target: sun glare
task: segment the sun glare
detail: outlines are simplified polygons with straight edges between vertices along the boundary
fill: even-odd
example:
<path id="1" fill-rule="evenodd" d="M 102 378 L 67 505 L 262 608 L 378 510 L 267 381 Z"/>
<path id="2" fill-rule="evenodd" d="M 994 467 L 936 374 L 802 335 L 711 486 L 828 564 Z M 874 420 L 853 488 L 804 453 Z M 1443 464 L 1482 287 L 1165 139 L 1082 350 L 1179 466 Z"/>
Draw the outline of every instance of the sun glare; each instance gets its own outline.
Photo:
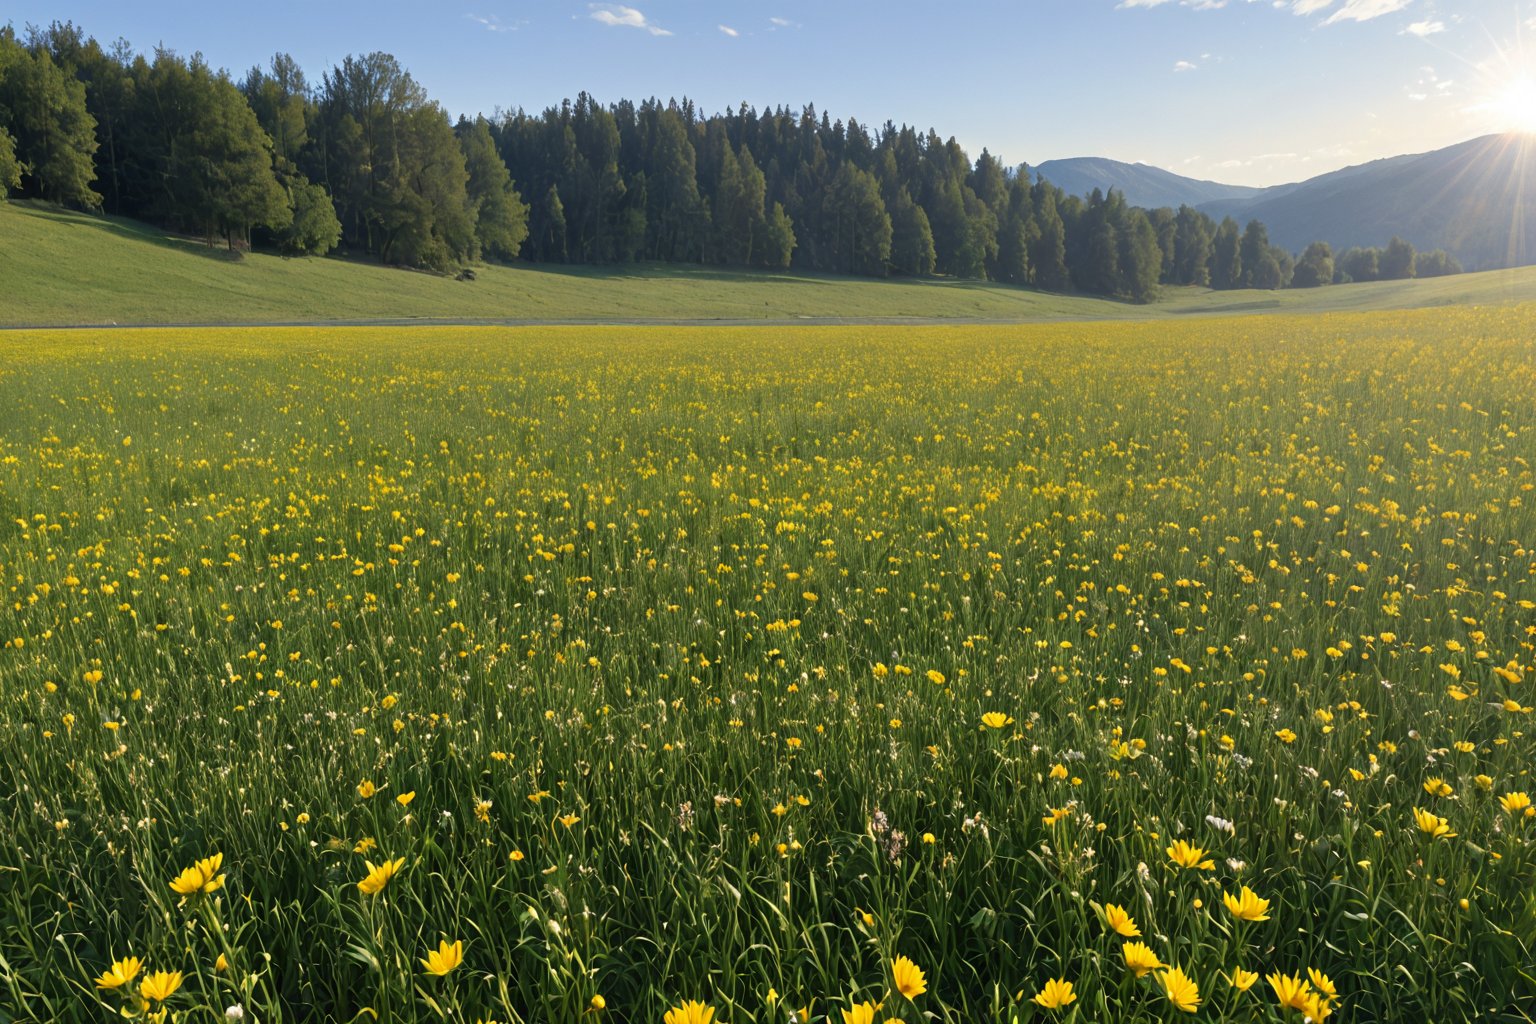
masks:
<path id="1" fill-rule="evenodd" d="M 1504 132 L 1536 133 L 1536 78 L 1524 76 L 1510 82 L 1490 97 L 1486 109 L 1497 130 Z"/>

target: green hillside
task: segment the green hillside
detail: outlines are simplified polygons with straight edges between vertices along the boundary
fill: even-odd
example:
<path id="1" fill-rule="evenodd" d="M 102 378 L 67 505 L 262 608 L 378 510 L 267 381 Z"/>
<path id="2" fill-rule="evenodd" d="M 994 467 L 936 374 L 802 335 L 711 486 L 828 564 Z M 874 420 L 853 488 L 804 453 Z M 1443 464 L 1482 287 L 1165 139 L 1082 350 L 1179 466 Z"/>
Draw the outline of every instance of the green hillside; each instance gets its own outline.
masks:
<path id="1" fill-rule="evenodd" d="M 289 259 L 260 253 L 233 260 L 223 249 L 171 236 L 138 223 L 23 204 L 0 204 L 0 325 L 219 323 L 425 318 L 459 320 L 793 320 L 798 318 L 1029 320 L 1116 319 L 1211 313 L 1387 309 L 1536 300 L 1536 267 L 1432 281 L 1388 282 L 1288 292 L 1217 292 L 1173 288 L 1154 306 L 1137 306 L 1096 298 L 1056 295 L 1000 284 L 946 280 L 873 280 L 791 272 L 771 273 L 660 265 L 609 267 L 481 267 L 474 282 L 338 259 Z"/>

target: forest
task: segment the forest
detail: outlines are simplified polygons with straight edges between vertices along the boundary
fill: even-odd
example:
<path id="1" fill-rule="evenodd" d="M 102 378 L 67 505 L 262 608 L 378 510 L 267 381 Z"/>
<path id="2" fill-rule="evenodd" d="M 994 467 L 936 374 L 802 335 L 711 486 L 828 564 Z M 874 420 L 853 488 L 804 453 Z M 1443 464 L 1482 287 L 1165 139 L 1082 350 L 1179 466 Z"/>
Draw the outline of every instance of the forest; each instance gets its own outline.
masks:
<path id="1" fill-rule="evenodd" d="M 349 56 L 314 82 L 284 53 L 240 77 L 164 49 L 138 54 L 124 40 L 106 48 L 69 22 L 43 28 L 0 28 L 0 193 L 130 217 L 235 248 L 254 245 L 298 256 L 340 251 L 389 264 L 447 272 L 481 260 L 589 264 L 655 261 L 882 276 L 946 275 L 1149 302 L 1163 285 L 1272 289 L 1458 273 L 1461 266 L 1444 251 L 1417 253 L 1408 241 L 1338 253 L 1319 241 L 1295 255 L 1270 243 L 1264 223 L 1215 219 L 1191 207 L 1140 210 L 1114 191 L 1078 198 L 984 150 L 973 160 L 954 138 L 888 122 L 876 128 L 808 106 L 702 112 L 689 100 L 600 103 L 586 93 L 534 115 L 521 109 L 456 120 L 388 53 Z"/>

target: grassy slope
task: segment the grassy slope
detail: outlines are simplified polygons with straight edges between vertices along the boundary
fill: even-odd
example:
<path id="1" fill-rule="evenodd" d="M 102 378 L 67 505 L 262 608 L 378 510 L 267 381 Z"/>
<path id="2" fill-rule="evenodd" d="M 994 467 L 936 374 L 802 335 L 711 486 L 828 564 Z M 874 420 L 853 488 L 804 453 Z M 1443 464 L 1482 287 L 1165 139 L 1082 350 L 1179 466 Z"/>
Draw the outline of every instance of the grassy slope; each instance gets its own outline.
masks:
<path id="1" fill-rule="evenodd" d="M 801 317 L 912 317 L 1035 320 L 1140 318 L 1182 314 L 1409 308 L 1457 303 L 1475 304 L 1536 299 L 1536 268 L 1425 282 L 1393 282 L 1298 292 L 1214 292 L 1175 288 L 1155 306 L 1140 307 L 1094 298 L 1055 295 L 998 284 L 934 280 L 883 281 L 797 273 L 767 273 L 680 267 L 566 268 L 484 267 L 472 283 L 337 259 L 292 260 L 261 254 L 233 262 L 220 250 L 173 238 L 131 221 L 91 217 L 31 206 L 0 203 L 0 324 L 221 322 L 421 317 L 477 319 L 781 319 Z"/>

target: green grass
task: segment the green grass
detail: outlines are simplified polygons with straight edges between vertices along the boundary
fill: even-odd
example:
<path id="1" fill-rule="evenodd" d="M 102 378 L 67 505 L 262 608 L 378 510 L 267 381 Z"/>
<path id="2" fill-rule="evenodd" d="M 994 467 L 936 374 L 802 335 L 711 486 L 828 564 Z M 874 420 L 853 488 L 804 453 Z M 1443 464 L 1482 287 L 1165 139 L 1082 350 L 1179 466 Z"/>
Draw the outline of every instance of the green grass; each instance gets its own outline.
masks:
<path id="1" fill-rule="evenodd" d="M 1332 1022 L 1528 1022 L 1536 997 L 1536 826 L 1516 797 L 1535 791 L 1536 306 L 1020 326 L 200 328 L 0 333 L 0 1020 L 88 1024 L 137 1003 L 91 982 L 126 955 L 186 978 L 166 1005 L 177 1022 L 214 1024 L 233 1003 L 258 1022 L 661 1024 L 668 1006 L 704 999 L 726 1024 L 780 1024 L 809 1002 L 820 1024 L 867 1000 L 903 1024 L 1301 1024 L 1262 983 L 1241 994 L 1227 980 L 1235 968 L 1333 978 Z M 1199 983 L 1199 1014 L 1175 1012 L 1153 976 L 1133 979 L 1099 907 L 1124 906 L 1153 953 Z M 170 883 L 216 853 L 224 885 L 183 902 Z M 928 971 L 928 991 L 909 1004 L 890 987 L 898 954 Z M 1235 921 L 1222 900 L 1247 885 L 1270 905 L 1266 922 Z M 464 941 L 464 965 L 440 979 L 419 964 L 441 941 Z M 1054 978 L 1073 981 L 1079 1000 L 1059 1015 L 1030 1001 Z M 386 858 L 402 868 L 376 896 L 356 884 Z M 1206 850 L 1191 870 L 1165 852 L 1178 839 Z"/>
<path id="2" fill-rule="evenodd" d="M 795 272 L 773 273 L 662 265 L 628 265 L 616 268 L 482 267 L 474 283 L 340 259 L 287 259 L 261 253 L 233 260 L 221 249 L 169 236 L 137 222 L 76 214 L 28 204 L 0 204 L 0 325 L 271 322 L 414 318 L 489 320 L 790 320 L 800 318 L 928 318 L 1021 321 L 1140 318 L 1211 313 L 1393 309 L 1458 304 L 1483 304 L 1536 299 L 1536 268 L 1424 282 L 1395 282 L 1277 293 L 1170 289 L 1162 302 L 1143 307 L 1095 298 L 1056 295 L 999 284 L 945 280 L 872 280 Z"/>

